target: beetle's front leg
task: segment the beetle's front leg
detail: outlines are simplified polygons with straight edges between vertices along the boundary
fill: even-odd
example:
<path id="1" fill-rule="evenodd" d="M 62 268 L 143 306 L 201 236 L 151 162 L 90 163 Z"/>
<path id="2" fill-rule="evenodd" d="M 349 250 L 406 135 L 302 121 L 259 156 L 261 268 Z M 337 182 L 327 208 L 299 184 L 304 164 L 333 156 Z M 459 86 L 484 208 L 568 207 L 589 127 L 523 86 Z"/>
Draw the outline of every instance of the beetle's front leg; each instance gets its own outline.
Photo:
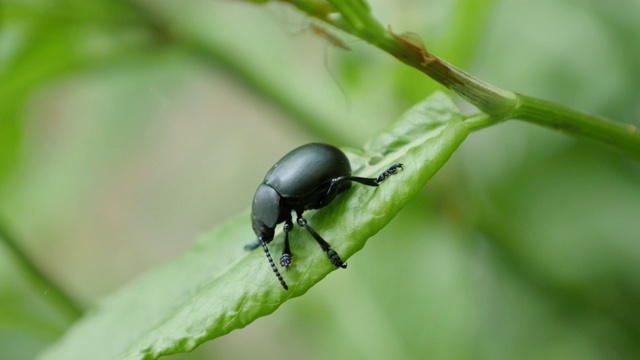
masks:
<path id="1" fill-rule="evenodd" d="M 284 222 L 283 230 L 285 235 L 283 252 L 280 258 L 280 265 L 283 267 L 288 269 L 292 262 L 292 254 L 290 248 L 289 237 L 289 233 L 293 227 L 291 217 Z"/>

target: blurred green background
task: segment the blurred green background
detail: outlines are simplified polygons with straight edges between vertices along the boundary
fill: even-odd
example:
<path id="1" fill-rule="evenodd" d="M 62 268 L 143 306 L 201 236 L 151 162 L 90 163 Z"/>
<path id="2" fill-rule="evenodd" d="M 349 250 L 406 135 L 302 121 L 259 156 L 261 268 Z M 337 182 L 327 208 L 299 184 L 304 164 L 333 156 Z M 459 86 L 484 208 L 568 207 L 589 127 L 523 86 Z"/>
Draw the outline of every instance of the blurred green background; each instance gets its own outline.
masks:
<path id="1" fill-rule="evenodd" d="M 275 160 L 295 146 L 312 140 L 357 147 L 413 104 L 439 88 L 433 81 L 362 42 L 343 35 L 351 51 L 337 49 L 309 30 L 310 19 L 282 4 L 255 5 L 239 1 L 187 0 L 40 0 L 22 1 L 2 0 L 0 10 L 0 218 L 37 264 L 86 308 L 145 271 L 172 258 L 188 247 L 195 237 L 249 207 L 256 186 Z M 349 270 L 335 272 L 302 297 L 288 302 L 276 313 L 175 359 L 307 358 L 396 359 L 635 359 L 640 358 L 640 165 L 599 146 L 514 120 L 473 134 L 416 199 L 349 261 Z M 373 13 L 397 32 L 412 31 L 420 35 L 431 52 L 497 86 L 535 96 L 640 126 L 640 24 L 640 1 L 562 0 L 418 0 L 390 1 L 371 1 Z M 29 359 L 63 333 L 71 320 L 50 300 L 2 243 L 0 247 L 0 359 Z M 475 111 L 462 101 L 458 103 L 467 114 Z"/>

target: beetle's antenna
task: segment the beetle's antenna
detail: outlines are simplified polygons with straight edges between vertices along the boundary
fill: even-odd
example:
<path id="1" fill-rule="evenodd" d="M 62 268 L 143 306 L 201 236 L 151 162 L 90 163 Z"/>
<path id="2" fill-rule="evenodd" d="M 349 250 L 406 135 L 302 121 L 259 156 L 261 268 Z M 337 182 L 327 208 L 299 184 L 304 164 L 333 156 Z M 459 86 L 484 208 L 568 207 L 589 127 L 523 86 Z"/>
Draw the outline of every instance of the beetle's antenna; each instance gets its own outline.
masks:
<path id="1" fill-rule="evenodd" d="M 262 236 L 259 236 L 258 240 L 262 246 L 269 263 L 274 273 L 279 280 L 281 284 L 285 290 L 288 290 L 288 287 L 282 276 L 278 270 L 273 260 L 267 247 L 267 245 L 263 239 Z"/>

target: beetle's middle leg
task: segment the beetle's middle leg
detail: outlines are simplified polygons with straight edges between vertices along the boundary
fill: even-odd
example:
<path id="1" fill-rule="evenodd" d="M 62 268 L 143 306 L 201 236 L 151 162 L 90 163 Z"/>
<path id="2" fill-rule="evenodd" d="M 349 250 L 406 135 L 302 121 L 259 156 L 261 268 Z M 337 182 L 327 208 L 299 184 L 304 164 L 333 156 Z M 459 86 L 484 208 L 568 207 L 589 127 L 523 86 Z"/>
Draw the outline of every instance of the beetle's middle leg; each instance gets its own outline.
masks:
<path id="1" fill-rule="evenodd" d="M 302 216 L 301 212 L 297 212 L 297 221 L 298 225 L 305 228 L 314 238 L 320 246 L 322 250 L 326 252 L 327 256 L 333 265 L 337 267 L 346 268 L 347 264 L 343 262 L 337 252 L 331 248 L 330 244 L 326 242 L 323 238 L 310 227 L 307 222 Z"/>
<path id="2" fill-rule="evenodd" d="M 293 225 L 290 215 L 287 220 L 285 220 L 283 228 L 284 236 L 284 245 L 283 252 L 280 258 L 280 265 L 283 267 L 288 269 L 292 262 L 292 254 L 290 249 L 289 236 L 289 232 L 293 229 Z"/>

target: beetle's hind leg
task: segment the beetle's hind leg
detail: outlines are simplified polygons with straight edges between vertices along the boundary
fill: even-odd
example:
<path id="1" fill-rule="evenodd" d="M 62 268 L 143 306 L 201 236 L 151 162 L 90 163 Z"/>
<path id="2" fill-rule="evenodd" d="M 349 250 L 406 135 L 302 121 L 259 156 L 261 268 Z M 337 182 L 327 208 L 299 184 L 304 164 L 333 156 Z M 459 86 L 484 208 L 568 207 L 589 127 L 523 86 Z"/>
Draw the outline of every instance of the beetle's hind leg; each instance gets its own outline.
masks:
<path id="1" fill-rule="evenodd" d="M 368 186 L 377 187 L 379 184 L 392 175 L 398 172 L 398 169 L 403 169 L 403 164 L 398 163 L 393 165 L 382 173 L 376 178 L 370 178 L 349 176 L 345 177 L 337 178 L 339 179 L 333 181 L 336 183 L 346 181 L 350 181 L 359 183 Z M 336 186 L 333 183 L 332 186 Z"/>
<path id="2" fill-rule="evenodd" d="M 283 267 L 288 269 L 292 262 L 292 254 L 290 248 L 289 237 L 289 233 L 293 227 L 292 219 L 290 218 L 285 221 L 283 228 L 284 234 L 284 245 L 283 252 L 280 258 L 280 265 Z"/>
<path id="3" fill-rule="evenodd" d="M 298 225 L 305 228 L 314 238 L 320 246 L 322 250 L 326 252 L 327 256 L 333 265 L 337 267 L 346 268 L 347 264 L 343 262 L 337 252 L 331 248 L 330 244 L 326 242 L 323 238 L 310 227 L 307 222 L 299 212 L 297 215 L 297 221 Z"/>

